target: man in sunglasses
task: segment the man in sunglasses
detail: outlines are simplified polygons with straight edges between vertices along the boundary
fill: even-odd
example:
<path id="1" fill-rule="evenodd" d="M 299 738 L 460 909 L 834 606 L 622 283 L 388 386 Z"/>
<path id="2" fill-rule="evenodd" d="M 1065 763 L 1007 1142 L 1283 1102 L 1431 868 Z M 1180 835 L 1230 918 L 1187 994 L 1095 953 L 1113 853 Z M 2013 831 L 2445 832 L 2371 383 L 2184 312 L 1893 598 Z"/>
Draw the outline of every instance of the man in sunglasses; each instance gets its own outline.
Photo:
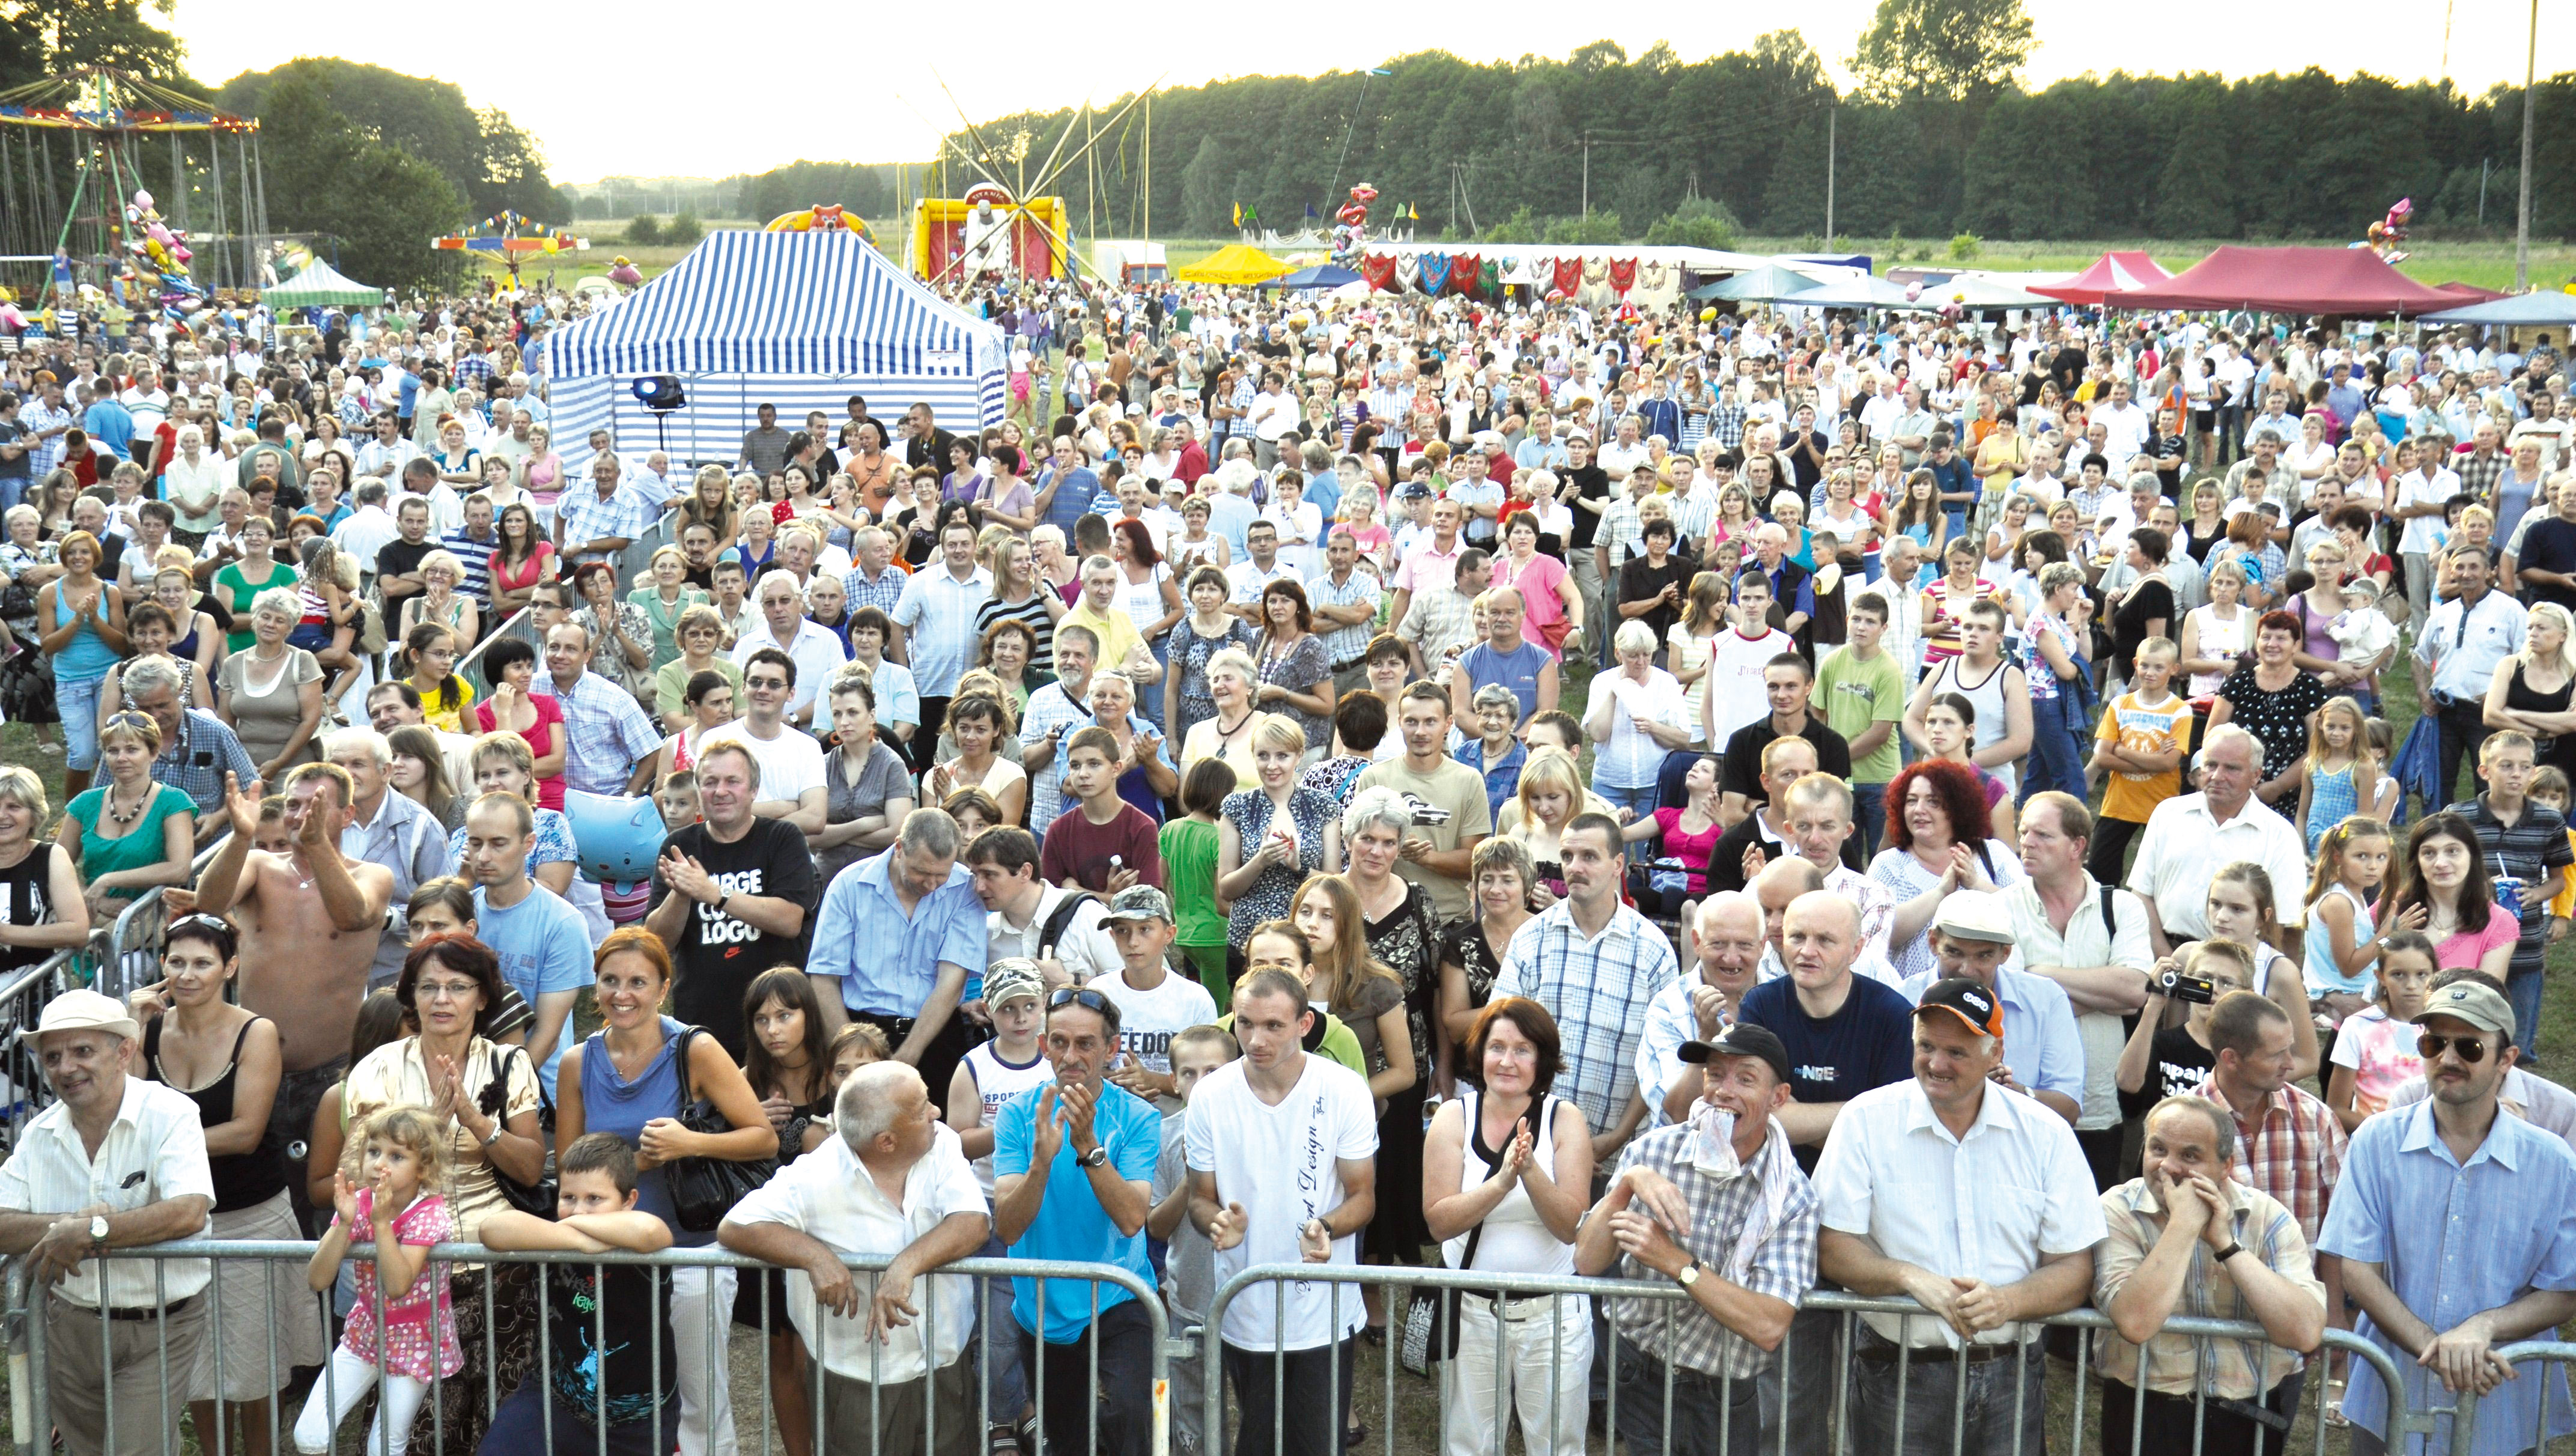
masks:
<path id="1" fill-rule="evenodd" d="M 2292 1082 L 2295 1040 L 2287 1012 L 2260 992 L 2242 991 L 2222 996 L 2212 1007 L 2207 1033 L 2215 1066 L 2192 1093 L 2228 1107 L 2238 1128 L 2231 1177 L 2281 1202 L 2298 1221 L 2302 1236 L 2313 1246 L 2339 1181 L 2347 1151 L 2347 1139 L 2333 1110 Z"/>
<path id="2" fill-rule="evenodd" d="M 2576 1202 L 2576 1154 L 2561 1140 L 2502 1109 L 2498 1093 L 2517 1059 L 2514 1015 L 2503 993 L 2484 978 L 2462 978 L 2435 990 L 2416 1020 L 2430 1098 L 2366 1121 L 2354 1136 L 2346 1174 L 2317 1249 L 2342 1258 L 2344 1289 L 2363 1315 L 2357 1331 L 2385 1348 L 2401 1373 L 2411 1410 L 2452 1406 L 2451 1391 L 2480 1394 L 2471 1456 L 2507 1456 L 2573 1430 L 2562 1373 L 2543 1366 L 2520 1377 L 2492 1353 L 2495 1347 L 2546 1333 L 2576 1313 L 2576 1234 L 2565 1214 Z M 2355 1360 L 2344 1404 L 2354 1456 L 2379 1456 L 2386 1450 L 2388 1393 L 2370 1364 Z M 2427 1447 L 2448 1445 L 2452 1433 L 2439 1421 Z"/>

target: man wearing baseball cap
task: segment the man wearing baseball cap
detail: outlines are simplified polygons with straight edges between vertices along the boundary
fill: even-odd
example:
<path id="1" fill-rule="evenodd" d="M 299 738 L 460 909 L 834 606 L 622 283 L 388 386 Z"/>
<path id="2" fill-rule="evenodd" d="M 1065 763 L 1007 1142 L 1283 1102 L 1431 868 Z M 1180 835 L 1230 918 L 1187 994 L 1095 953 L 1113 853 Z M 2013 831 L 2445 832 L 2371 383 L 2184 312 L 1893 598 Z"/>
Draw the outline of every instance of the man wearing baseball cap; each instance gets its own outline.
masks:
<path id="1" fill-rule="evenodd" d="M 1175 1113 L 1182 1107 L 1172 1082 L 1169 1047 L 1172 1035 L 1188 1027 L 1215 1022 L 1218 1015 L 1211 995 L 1195 977 L 1173 972 L 1167 957 L 1175 934 L 1174 914 L 1163 890 L 1151 885 L 1134 885 L 1117 893 L 1110 902 L 1105 925 L 1123 963 L 1118 973 L 1099 977 L 1088 985 L 1118 1007 L 1118 1055 L 1106 1074 L 1118 1085 Z"/>
<path id="2" fill-rule="evenodd" d="M 1851 1367 L 1855 1450 L 1930 1449 L 1949 1446 L 1956 1421 L 1966 1451 L 2039 1450 L 2048 1370 L 2036 1328 L 2019 1322 L 2072 1309 L 2090 1294 L 2094 1247 L 2106 1233 L 2091 1174 L 2068 1120 L 2034 1099 L 1991 1084 L 2004 1059 L 2005 1009 L 1996 993 L 1974 980 L 1950 977 L 1925 989 L 1913 1013 L 1913 1078 L 1855 1096 L 1837 1118 L 1814 1177 L 1820 1201 L 1819 1272 L 1858 1295 L 1912 1297 L 1935 1317 L 1865 1315 Z"/>
<path id="3" fill-rule="evenodd" d="M 2003 1062 L 2001 1085 L 2034 1096 L 2073 1125 L 2080 1116 L 2084 1085 L 2083 1049 L 2069 999 L 2061 985 L 2020 969 L 2011 919 L 1998 893 L 1961 891 L 1943 898 L 1929 935 L 1937 968 L 1910 976 L 1899 989 L 1911 1000 L 1919 1000 L 1936 981 L 1953 978 L 1971 980 L 1991 992 L 2003 1008 Z"/>
<path id="4" fill-rule="evenodd" d="M 1762 1429 L 1755 1379 L 1789 1331 L 1798 1301 L 1815 1282 L 1816 1196 L 1792 1155 L 1788 1134 L 1774 1115 L 1790 1101 L 1788 1053 L 1778 1037 L 1764 1027 L 1739 1021 L 1678 1048 L 1680 1060 L 1700 1067 L 1706 1088 L 1688 1119 L 1637 1136 L 1620 1153 L 1616 1177 L 1579 1227 L 1575 1255 L 1578 1273 L 1673 1279 L 1696 1305 L 1677 1315 L 1665 1301 L 1613 1299 L 1608 1314 L 1619 1341 L 1617 1414 L 1629 1451 L 1718 1451 L 1724 1431 L 1752 1433 Z"/>
<path id="5" fill-rule="evenodd" d="M 2544 1367 L 2521 1379 L 2492 1355 L 2493 1347 L 2542 1335 L 2576 1314 L 2576 1156 L 2562 1140 L 2501 1109 L 2498 1089 L 2518 1058 L 2515 1017 L 2503 993 L 2484 977 L 2463 977 L 2436 988 L 2416 1020 L 2430 1098 L 2366 1120 L 2355 1132 L 2317 1252 L 2341 1257 L 2345 1292 L 2363 1314 L 2357 1330 L 2396 1358 L 2411 1409 L 2450 1407 L 2452 1391 L 2480 1393 L 2472 1456 L 2506 1456 L 2575 1429 L 2561 1372 Z M 2368 1363 L 2355 1361 L 2344 1401 L 2356 1456 L 2378 1456 L 2386 1450 L 2388 1393 Z M 2428 1444 L 2450 1442 L 2446 1420 L 2428 1438 Z"/>
<path id="6" fill-rule="evenodd" d="M 95 991 L 72 989 L 47 1002 L 37 1028 L 21 1033 L 58 1100 L 30 1121 L 0 1172 L 0 1254 L 20 1259 L 43 1299 L 48 1351 L 45 1370 L 51 1417 L 72 1452 L 149 1456 L 175 1448 L 188 1382 L 163 1377 L 193 1367 L 206 1332 L 206 1260 L 102 1260 L 105 1252 L 205 1234 L 215 1193 L 196 1104 L 160 1082 L 129 1075 L 141 1032 L 123 1005 Z"/>

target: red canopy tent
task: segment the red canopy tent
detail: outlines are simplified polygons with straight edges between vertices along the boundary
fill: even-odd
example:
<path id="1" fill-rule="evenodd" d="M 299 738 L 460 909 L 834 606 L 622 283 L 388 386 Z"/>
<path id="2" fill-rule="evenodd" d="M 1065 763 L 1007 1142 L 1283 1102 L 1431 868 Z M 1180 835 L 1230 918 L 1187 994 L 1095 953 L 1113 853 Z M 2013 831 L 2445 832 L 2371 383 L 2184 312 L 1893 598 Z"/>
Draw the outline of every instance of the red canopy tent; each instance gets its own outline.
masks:
<path id="1" fill-rule="evenodd" d="M 2284 314 L 2381 316 L 2421 314 L 2459 305 L 2458 297 L 2410 279 L 2366 249 L 2341 247 L 2260 247 L 2224 246 L 2169 281 L 2107 295 L 2107 306 L 2132 309 L 2247 309 Z"/>
<path id="2" fill-rule="evenodd" d="M 2479 303 L 2510 296 L 2504 293 L 2457 281 L 2452 281 L 2434 285 L 2434 290 L 2456 299 L 2463 305 Z"/>
<path id="3" fill-rule="evenodd" d="M 2100 306 L 2107 293 L 2159 284 L 2172 276 L 2144 251 L 2108 251 L 2085 270 L 2062 283 L 2031 287 L 2031 291 L 2082 306 Z"/>

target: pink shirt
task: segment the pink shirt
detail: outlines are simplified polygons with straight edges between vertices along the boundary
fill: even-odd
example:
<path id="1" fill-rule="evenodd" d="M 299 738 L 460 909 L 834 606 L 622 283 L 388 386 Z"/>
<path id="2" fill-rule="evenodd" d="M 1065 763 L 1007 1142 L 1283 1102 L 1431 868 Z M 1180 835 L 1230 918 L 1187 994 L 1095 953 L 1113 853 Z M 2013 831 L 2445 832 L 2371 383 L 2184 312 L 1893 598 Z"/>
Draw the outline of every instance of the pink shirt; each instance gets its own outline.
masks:
<path id="1" fill-rule="evenodd" d="M 423 1266 L 406 1293 L 383 1305 L 382 1320 L 386 1350 L 382 1364 L 387 1372 L 429 1381 L 455 1374 L 464 1366 L 449 1293 L 449 1267 L 434 1261 Z M 349 1352 L 372 1363 L 376 1358 L 377 1309 L 381 1296 L 372 1257 L 353 1259 L 355 1301 L 340 1344 Z M 397 1242 L 408 1247 L 425 1247 L 457 1237 L 454 1219 L 442 1197 L 424 1193 L 394 1219 L 391 1230 Z M 372 1221 L 372 1189 L 361 1189 L 357 1196 L 357 1228 L 353 1233 L 367 1233 Z"/>
<path id="2" fill-rule="evenodd" d="M 2354 1109 L 2368 1116 L 2387 1109 L 2396 1087 L 2423 1073 L 2422 1062 L 2416 1047 L 2417 1032 L 2414 1026 L 2393 1021 L 2383 1007 L 2370 1006 L 2348 1018 L 2335 1036 L 2331 1056 L 2332 1064 L 2354 1070 Z"/>
<path id="3" fill-rule="evenodd" d="M 2499 906 L 2491 906 L 2486 927 L 2482 932 L 2459 931 L 2435 946 L 2437 966 L 2443 969 L 2475 969 L 2488 951 L 2498 946 L 2510 946 L 2519 939 L 2520 924 L 2516 917 Z"/>

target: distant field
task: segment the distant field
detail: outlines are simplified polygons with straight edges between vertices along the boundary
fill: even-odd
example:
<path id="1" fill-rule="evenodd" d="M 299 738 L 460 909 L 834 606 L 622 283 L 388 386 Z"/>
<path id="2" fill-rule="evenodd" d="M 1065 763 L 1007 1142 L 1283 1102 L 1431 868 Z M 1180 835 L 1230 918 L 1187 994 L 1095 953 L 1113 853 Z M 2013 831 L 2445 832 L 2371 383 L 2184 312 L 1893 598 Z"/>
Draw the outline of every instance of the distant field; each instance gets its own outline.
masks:
<path id="1" fill-rule="evenodd" d="M 2205 240 L 1984 242 L 1969 266 L 1996 271 L 2075 272 L 2109 249 L 2143 250 L 2176 272 L 2207 255 L 2221 241 Z M 2426 283 L 2462 282 L 2495 290 L 2511 290 L 2514 270 L 2513 245 L 2509 240 L 2413 243 L 2399 269 Z M 593 243 L 588 251 L 530 263 L 527 272 L 568 286 L 586 276 L 605 274 L 616 256 L 626 256 L 649 278 L 667 270 L 689 250 L 667 245 L 635 246 L 623 242 L 624 221 L 574 228 Z M 1950 263 L 1949 239 L 1841 239 L 1831 251 L 1868 255 L 1879 270 L 1901 263 Z M 2576 243 L 2534 240 L 2529 275 L 2534 287 L 2555 288 L 2576 280 Z M 1174 268 L 1200 260 L 1237 238 L 1158 238 Z M 1813 250 L 1813 238 L 1747 237 L 1737 245 L 1742 252 L 1764 254 Z M 870 221 L 875 238 L 890 256 L 901 257 L 906 220 L 890 218 Z M 706 220 L 708 230 L 757 226 L 751 219 Z M 502 271 L 486 257 L 477 257 L 490 272 Z"/>

